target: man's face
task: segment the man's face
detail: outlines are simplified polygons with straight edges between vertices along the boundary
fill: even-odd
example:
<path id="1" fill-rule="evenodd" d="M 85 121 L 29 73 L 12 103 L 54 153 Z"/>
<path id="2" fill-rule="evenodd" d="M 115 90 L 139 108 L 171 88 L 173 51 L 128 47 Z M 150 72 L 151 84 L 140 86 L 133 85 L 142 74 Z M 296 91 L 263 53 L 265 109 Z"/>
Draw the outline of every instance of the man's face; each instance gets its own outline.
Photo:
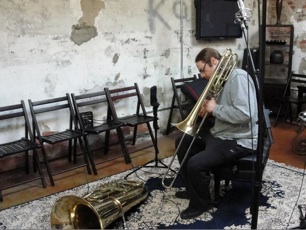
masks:
<path id="1" fill-rule="evenodd" d="M 219 61 L 216 59 L 215 58 L 211 58 L 209 62 L 200 61 L 196 62 L 196 65 L 202 77 L 203 78 L 210 79 L 210 77 L 212 77 L 214 73 L 216 68 Z"/>

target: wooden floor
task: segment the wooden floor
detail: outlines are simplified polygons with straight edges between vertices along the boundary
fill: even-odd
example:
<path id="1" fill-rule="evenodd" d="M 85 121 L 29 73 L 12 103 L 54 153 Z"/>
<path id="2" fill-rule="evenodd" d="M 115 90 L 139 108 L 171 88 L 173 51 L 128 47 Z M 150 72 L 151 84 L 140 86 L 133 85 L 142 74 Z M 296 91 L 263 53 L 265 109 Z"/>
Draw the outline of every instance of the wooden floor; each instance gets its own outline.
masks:
<path id="1" fill-rule="evenodd" d="M 62 191 L 71 188 L 112 175 L 119 173 L 132 168 L 134 166 L 138 166 L 146 163 L 154 159 L 155 154 L 153 148 L 149 148 L 140 152 L 131 154 L 132 160 L 132 164 L 125 164 L 123 157 L 118 158 L 98 165 L 98 175 L 88 175 L 84 168 L 79 169 L 55 176 L 55 187 L 50 186 L 48 179 L 47 182 L 47 188 L 43 188 L 39 181 L 5 190 L 2 191 L 4 201 L 0 203 L 0 209 L 4 209 L 13 206 Z M 270 153 L 270 159 L 282 163 L 300 168 L 304 168 L 306 157 L 306 155 L 301 155 L 297 154 L 292 151 L 292 142 L 297 134 L 298 126 L 280 123 L 276 127 L 272 127 L 272 131 L 274 139 L 274 143 L 271 148 Z M 161 136 L 158 140 L 158 144 L 160 152 L 157 156 L 161 159 L 170 156 L 174 153 L 174 141 L 177 136 L 180 135 L 179 131 L 175 131 L 167 136 Z"/>

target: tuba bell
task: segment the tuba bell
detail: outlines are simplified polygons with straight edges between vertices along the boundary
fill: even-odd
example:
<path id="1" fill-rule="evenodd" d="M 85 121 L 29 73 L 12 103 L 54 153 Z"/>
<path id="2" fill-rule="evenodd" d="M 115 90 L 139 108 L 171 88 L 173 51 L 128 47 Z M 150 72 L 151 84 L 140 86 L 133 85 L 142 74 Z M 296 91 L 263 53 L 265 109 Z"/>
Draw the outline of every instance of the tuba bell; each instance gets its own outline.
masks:
<path id="1" fill-rule="evenodd" d="M 169 185 L 165 184 L 165 179 L 170 177 L 169 173 L 172 171 L 171 168 L 181 144 L 186 134 L 194 137 L 181 163 L 181 166 L 186 160 L 192 145 L 200 130 L 203 125 L 207 115 L 206 113 L 198 126 L 196 125 L 197 121 L 199 112 L 205 101 L 209 98 L 217 98 L 220 92 L 235 66 L 238 60 L 238 56 L 236 53 L 232 53 L 232 50 L 228 48 L 224 52 L 217 66 L 213 75 L 209 80 L 209 81 L 191 112 L 189 114 L 182 122 L 178 123 L 172 125 L 185 133 L 184 134 L 170 163 L 166 172 L 163 176 L 162 181 L 162 185 L 166 188 L 171 188 L 174 182 L 177 177 L 181 167 L 177 171 L 173 177 L 173 178 Z"/>
<path id="2" fill-rule="evenodd" d="M 148 195 L 148 190 L 143 182 L 128 180 L 121 180 L 112 182 L 102 185 L 97 189 L 82 198 L 73 195 L 69 195 L 62 197 L 55 202 L 51 212 L 51 229 L 104 229 L 111 223 L 119 217 L 124 217 L 125 212 L 145 199 Z"/>

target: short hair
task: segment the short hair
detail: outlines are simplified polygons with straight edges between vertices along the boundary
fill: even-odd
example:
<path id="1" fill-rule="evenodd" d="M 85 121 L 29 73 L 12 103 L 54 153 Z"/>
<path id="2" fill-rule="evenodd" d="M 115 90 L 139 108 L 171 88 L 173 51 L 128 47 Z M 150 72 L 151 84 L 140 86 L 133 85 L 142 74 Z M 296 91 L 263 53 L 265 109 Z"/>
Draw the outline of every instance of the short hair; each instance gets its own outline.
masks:
<path id="1" fill-rule="evenodd" d="M 210 58 L 213 57 L 218 60 L 220 60 L 222 56 L 221 55 L 216 49 L 210 48 L 205 48 L 201 50 L 198 54 L 195 59 L 195 62 L 204 61 L 202 62 L 208 63 L 210 62 Z"/>

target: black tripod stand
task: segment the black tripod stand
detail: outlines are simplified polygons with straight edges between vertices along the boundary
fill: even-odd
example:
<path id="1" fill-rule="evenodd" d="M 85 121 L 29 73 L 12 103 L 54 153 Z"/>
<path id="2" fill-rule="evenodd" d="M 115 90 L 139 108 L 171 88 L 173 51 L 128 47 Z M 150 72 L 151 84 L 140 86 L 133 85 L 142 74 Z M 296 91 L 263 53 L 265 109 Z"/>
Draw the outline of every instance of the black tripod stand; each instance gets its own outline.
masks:
<path id="1" fill-rule="evenodd" d="M 160 104 L 158 103 L 156 94 L 157 92 L 157 88 L 156 86 L 152 86 L 150 90 L 150 98 L 151 106 L 153 106 L 153 115 L 154 119 L 153 119 L 154 137 L 154 141 L 155 157 L 154 159 L 139 167 L 135 169 L 124 177 L 124 179 L 127 179 L 130 175 L 143 168 L 168 168 L 168 166 L 163 163 L 158 157 L 159 150 L 158 147 L 157 136 L 157 132 L 159 128 L 158 124 L 158 120 L 157 111 Z M 156 163 L 153 165 L 148 165 L 152 163 Z M 161 165 L 161 166 L 158 164 L 159 162 Z"/>

